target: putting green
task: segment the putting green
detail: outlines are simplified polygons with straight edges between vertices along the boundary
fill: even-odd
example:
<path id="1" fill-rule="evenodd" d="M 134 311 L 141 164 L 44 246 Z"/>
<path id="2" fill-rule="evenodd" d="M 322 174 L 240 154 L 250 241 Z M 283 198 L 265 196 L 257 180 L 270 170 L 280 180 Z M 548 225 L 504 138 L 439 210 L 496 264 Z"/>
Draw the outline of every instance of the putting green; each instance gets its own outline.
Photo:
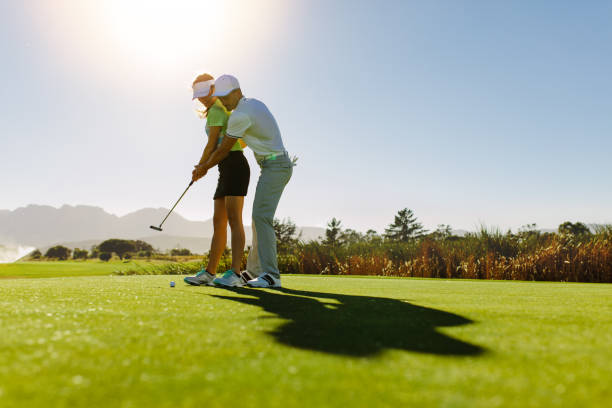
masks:
<path id="1" fill-rule="evenodd" d="M 178 276 L 94 276 L 41 279 L 0 279 L 0 407 L 387 407 L 604 407 L 612 400 L 612 285 L 481 281 L 302 276 L 285 276 L 283 291 L 247 289 L 232 290 L 185 286 Z M 168 287 L 171 280 L 178 280 L 175 288 Z"/>

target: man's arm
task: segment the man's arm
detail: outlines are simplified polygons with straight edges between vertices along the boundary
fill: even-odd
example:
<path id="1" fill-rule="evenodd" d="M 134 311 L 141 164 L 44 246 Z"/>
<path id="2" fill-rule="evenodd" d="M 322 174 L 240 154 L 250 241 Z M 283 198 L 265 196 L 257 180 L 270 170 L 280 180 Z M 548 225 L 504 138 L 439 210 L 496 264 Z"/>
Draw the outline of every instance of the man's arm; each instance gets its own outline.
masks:
<path id="1" fill-rule="evenodd" d="M 205 163 L 200 164 L 193 170 L 192 180 L 196 181 L 202 177 L 206 174 L 208 170 L 216 165 L 226 157 L 236 142 L 238 138 L 234 138 L 226 134 L 223 138 L 221 144 L 212 154 Z"/>
<path id="2" fill-rule="evenodd" d="M 249 117 L 247 114 L 240 112 L 234 112 L 230 117 L 227 126 L 226 133 L 223 138 L 221 144 L 213 153 L 206 162 L 199 165 L 194 169 L 192 176 L 192 180 L 195 181 L 202 177 L 207 173 L 208 169 L 219 163 L 222 159 L 226 157 L 229 152 L 238 139 L 243 137 L 247 129 L 252 125 Z"/>
<path id="3" fill-rule="evenodd" d="M 238 139 L 225 134 L 223 137 L 221 144 L 212 154 L 205 163 L 201 165 L 207 170 L 215 166 L 227 156 Z"/>

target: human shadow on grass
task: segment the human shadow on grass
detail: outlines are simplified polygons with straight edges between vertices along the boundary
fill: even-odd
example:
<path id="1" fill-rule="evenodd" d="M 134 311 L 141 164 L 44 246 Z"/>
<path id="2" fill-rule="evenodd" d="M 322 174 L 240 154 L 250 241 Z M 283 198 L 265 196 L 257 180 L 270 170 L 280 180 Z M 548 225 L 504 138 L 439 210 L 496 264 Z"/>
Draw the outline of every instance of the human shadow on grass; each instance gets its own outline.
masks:
<path id="1" fill-rule="evenodd" d="M 372 356 L 388 349 L 393 349 L 430 354 L 452 356 L 475 356 L 484 352 L 483 348 L 451 337 L 437 331 L 438 327 L 458 326 L 473 323 L 472 321 L 456 314 L 411 304 L 405 301 L 387 298 L 304 291 L 291 289 L 265 290 L 234 288 L 230 291 L 250 297 L 239 297 L 220 295 L 210 295 L 217 298 L 230 300 L 259 307 L 287 321 L 268 333 L 280 343 L 297 348 L 347 356 L 364 357 Z"/>

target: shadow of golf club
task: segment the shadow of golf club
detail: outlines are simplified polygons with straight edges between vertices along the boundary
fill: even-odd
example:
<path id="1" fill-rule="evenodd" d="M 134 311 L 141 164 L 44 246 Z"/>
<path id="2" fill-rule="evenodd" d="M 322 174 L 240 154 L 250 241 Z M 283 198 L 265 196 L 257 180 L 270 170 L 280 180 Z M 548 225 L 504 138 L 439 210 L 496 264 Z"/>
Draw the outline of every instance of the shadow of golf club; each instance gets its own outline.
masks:
<path id="1" fill-rule="evenodd" d="M 229 300 L 260 307 L 264 310 L 288 321 L 268 333 L 280 343 L 297 348 L 347 356 L 364 357 L 373 356 L 387 349 L 394 349 L 415 352 L 451 356 L 473 356 L 481 354 L 486 350 L 480 347 L 448 336 L 437 331 L 438 327 L 458 326 L 473 323 L 471 320 L 455 314 L 411 304 L 405 301 L 386 298 L 304 291 L 291 289 L 265 290 L 234 288 L 229 290 L 249 298 L 220 295 L 209 295 L 217 298 Z"/>

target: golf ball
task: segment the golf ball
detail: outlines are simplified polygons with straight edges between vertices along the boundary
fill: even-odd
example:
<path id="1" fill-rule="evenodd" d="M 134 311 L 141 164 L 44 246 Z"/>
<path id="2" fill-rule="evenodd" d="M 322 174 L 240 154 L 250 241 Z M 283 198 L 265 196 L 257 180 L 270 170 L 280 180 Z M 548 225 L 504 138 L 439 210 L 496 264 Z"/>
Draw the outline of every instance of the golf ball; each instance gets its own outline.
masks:
<path id="1" fill-rule="evenodd" d="M 170 287 L 175 287 L 175 282 L 173 281 L 170 282 Z"/>

